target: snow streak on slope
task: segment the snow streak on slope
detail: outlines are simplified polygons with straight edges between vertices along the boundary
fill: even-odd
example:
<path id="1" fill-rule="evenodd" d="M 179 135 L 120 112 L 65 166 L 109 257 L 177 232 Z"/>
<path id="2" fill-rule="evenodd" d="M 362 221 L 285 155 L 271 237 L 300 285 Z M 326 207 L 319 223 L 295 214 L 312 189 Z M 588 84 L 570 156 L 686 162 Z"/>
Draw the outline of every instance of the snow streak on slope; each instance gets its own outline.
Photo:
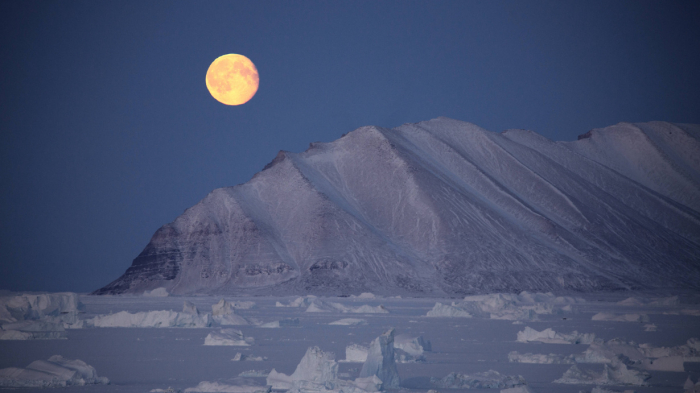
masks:
<path id="1" fill-rule="evenodd" d="M 388 294 L 439 295 L 484 292 L 545 291 L 677 287 L 698 288 L 700 280 L 700 126 L 664 123 L 622 124 L 588 132 L 574 142 L 553 142 L 530 131 L 514 130 L 494 134 L 471 124 L 445 118 L 388 129 L 364 126 L 331 143 L 315 143 L 304 153 L 282 152 L 248 183 L 216 190 L 173 222 L 161 228 L 123 276 L 95 293 L 138 292 L 164 286 L 171 293 L 309 293 L 341 295 L 366 291 Z"/>

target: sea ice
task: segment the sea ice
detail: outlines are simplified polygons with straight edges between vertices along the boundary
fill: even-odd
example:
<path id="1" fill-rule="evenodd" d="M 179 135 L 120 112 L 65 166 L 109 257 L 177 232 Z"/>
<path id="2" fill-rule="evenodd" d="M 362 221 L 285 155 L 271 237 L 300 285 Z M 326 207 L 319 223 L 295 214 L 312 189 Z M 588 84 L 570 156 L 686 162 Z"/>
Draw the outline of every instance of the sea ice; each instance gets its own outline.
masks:
<path id="1" fill-rule="evenodd" d="M 37 388 L 52 387 L 64 387 L 74 385 L 101 384 L 108 384 L 109 380 L 104 377 L 98 377 L 95 369 L 84 362 L 80 360 L 72 360 L 66 359 L 59 355 L 49 357 L 48 361 L 39 360 L 33 362 L 25 368 L 6 368 L 0 370 L 0 387 L 16 388 L 31 387 Z"/>
<path id="2" fill-rule="evenodd" d="M 394 329 L 392 328 L 372 341 L 369 348 L 367 358 L 361 370 L 359 377 L 364 378 L 373 376 L 377 376 L 383 383 L 383 388 L 388 389 L 398 388 L 400 383 L 394 355 Z"/>
<path id="3" fill-rule="evenodd" d="M 180 313 L 172 311 L 161 310 L 157 311 L 138 312 L 133 314 L 126 311 L 122 311 L 114 314 L 98 315 L 91 319 L 87 320 L 88 324 L 95 327 L 124 327 L 147 328 L 164 328 L 173 327 L 196 328 L 210 327 L 212 323 L 211 314 L 197 315 L 186 313 Z"/>
<path id="4" fill-rule="evenodd" d="M 487 389 L 489 388 L 496 389 L 510 388 L 522 385 L 526 383 L 522 376 L 515 376 L 503 375 L 493 369 L 485 372 L 481 372 L 470 375 L 463 374 L 454 372 L 441 379 L 435 378 L 431 378 L 431 383 L 440 388 L 453 389 Z"/>
<path id="5" fill-rule="evenodd" d="M 254 337 L 245 337 L 240 330 L 229 328 L 225 328 L 218 331 L 214 331 L 208 334 L 205 338 L 204 346 L 251 346 L 254 342 Z"/>
<path id="6" fill-rule="evenodd" d="M 539 342 L 553 344 L 591 344 L 595 338 L 595 334 L 591 333 L 583 333 L 579 334 L 576 330 L 570 334 L 558 333 L 550 328 L 548 328 L 540 332 L 529 327 L 525 327 L 525 329 L 517 333 L 517 341 L 522 342 Z"/>

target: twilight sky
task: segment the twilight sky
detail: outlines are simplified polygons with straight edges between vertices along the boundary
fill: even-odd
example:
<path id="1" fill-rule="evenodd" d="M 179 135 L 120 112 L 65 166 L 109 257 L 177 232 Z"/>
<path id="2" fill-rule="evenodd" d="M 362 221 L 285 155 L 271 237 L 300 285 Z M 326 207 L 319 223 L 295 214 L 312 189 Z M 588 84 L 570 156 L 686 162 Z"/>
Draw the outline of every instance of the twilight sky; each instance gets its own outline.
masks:
<path id="1" fill-rule="evenodd" d="M 509 128 L 531 129 L 553 140 L 571 140 L 591 129 L 619 123 L 659 120 L 700 124 L 700 2 L 646 1 L 315 1 L 20 1 L 0 1 L 0 289 L 88 292 L 107 284 L 125 272 L 158 227 L 171 221 L 214 189 L 246 182 L 281 150 L 301 152 L 313 141 L 329 142 L 362 125 L 390 127 L 445 116 L 474 123 L 497 133 Z M 212 60 L 226 53 L 241 53 L 255 62 L 261 78 L 257 95 L 245 105 L 233 107 L 220 104 L 206 91 L 205 74 Z"/>

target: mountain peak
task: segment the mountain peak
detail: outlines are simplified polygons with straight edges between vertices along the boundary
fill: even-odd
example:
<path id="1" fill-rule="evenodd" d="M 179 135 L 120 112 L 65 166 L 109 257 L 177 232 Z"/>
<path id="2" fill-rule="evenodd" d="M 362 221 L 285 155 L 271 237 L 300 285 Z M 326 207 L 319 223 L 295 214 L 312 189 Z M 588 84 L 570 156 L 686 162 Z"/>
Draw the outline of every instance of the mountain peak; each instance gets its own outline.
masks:
<path id="1" fill-rule="evenodd" d="M 312 143 L 304 153 L 281 152 L 248 183 L 218 190 L 159 230 L 123 276 L 95 293 L 139 292 L 163 286 L 172 294 L 210 293 L 225 294 L 296 294 L 347 295 L 370 291 L 377 294 L 418 296 L 455 295 L 490 292 L 619 290 L 641 288 L 699 288 L 700 222 L 700 126 L 663 123 L 623 123 L 586 133 L 573 142 L 553 142 L 531 131 L 511 129 L 496 134 L 469 123 L 443 117 L 390 129 L 364 126 L 330 143 Z"/>

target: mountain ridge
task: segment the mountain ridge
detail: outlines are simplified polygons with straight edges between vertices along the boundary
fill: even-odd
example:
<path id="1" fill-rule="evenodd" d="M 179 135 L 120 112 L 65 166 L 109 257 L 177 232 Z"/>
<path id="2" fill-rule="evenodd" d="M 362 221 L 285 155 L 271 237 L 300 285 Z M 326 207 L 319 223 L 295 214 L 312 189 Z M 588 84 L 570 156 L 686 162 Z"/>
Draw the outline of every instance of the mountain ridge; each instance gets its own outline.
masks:
<path id="1" fill-rule="evenodd" d="M 422 296 L 529 290 L 582 291 L 672 287 L 700 289 L 700 126 L 659 122 L 617 125 L 590 131 L 572 142 L 553 142 L 531 131 L 515 130 L 493 133 L 472 124 L 444 117 L 389 129 L 372 126 L 361 127 L 330 143 L 313 143 L 302 153 L 281 152 L 247 183 L 215 190 L 172 222 L 161 227 L 124 275 L 95 293 L 100 294 L 140 292 L 162 286 L 176 294 L 206 293 L 237 294 L 355 294 L 363 292 Z"/>

